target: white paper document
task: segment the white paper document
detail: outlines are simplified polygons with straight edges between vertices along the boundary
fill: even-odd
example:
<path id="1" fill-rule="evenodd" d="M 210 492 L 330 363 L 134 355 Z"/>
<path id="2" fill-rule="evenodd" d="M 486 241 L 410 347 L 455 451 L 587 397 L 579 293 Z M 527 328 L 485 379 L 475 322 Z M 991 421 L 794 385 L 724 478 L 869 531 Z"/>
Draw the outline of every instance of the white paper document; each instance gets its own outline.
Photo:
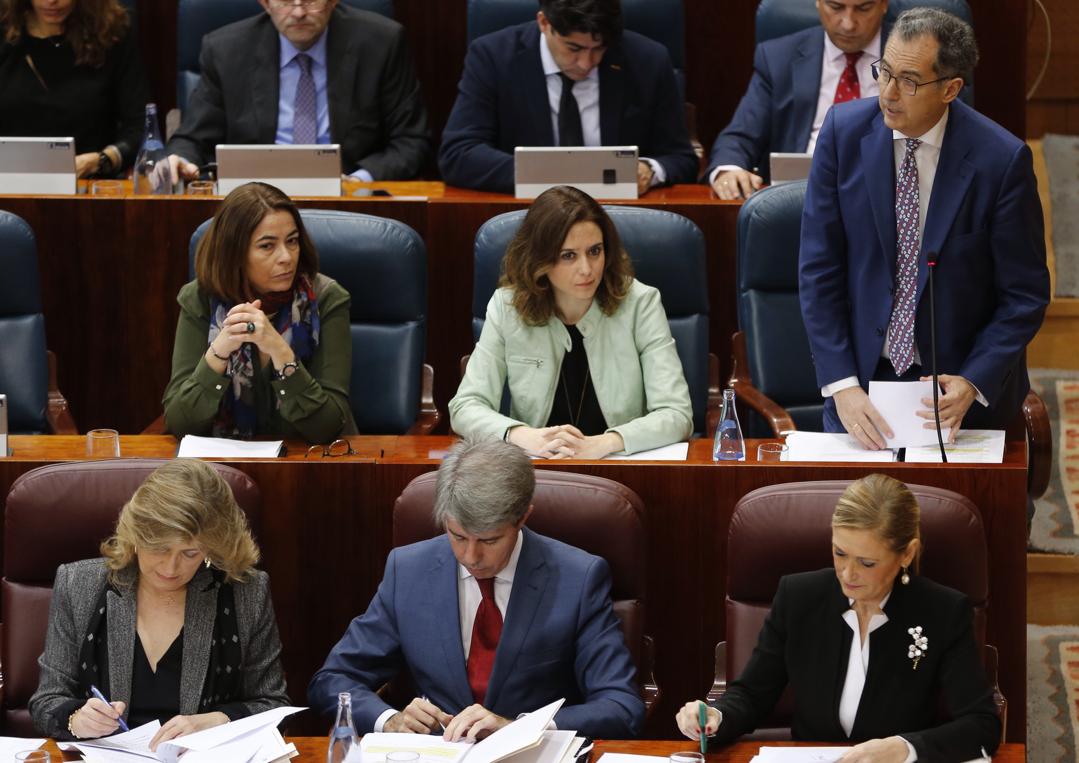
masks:
<path id="1" fill-rule="evenodd" d="M 359 759 L 367 763 L 384 763 L 387 753 L 407 751 L 419 753 L 421 763 L 457 763 L 473 748 L 474 744 L 463 742 L 447 742 L 439 735 L 382 732 L 365 734 L 362 738 L 359 749 L 360 753 Z"/>
<path id="2" fill-rule="evenodd" d="M 282 454 L 284 446 L 283 441 L 250 441 L 187 435 L 181 439 L 177 454 L 177 458 L 276 458 Z"/>
<path id="3" fill-rule="evenodd" d="M 604 753 L 596 763 L 669 763 L 669 758 L 665 757 L 619 753 Z"/>
<path id="4" fill-rule="evenodd" d="M 950 444 L 945 441 L 945 450 L 949 463 L 1002 463 L 1004 458 L 1005 440 L 1005 430 L 960 430 L 955 443 Z M 937 463 L 942 462 L 938 442 L 934 444 L 917 448 L 906 448 L 905 461 L 909 463 Z"/>
<path id="5" fill-rule="evenodd" d="M 891 462 L 895 460 L 895 452 L 889 449 L 875 451 L 867 450 L 853 437 L 849 434 L 794 431 L 787 436 L 786 443 L 788 447 L 787 461 L 852 462 Z"/>
<path id="6" fill-rule="evenodd" d="M 838 760 L 849 751 L 850 747 L 770 747 L 762 746 L 753 760 L 759 763 L 831 763 Z"/>
<path id="7" fill-rule="evenodd" d="M 930 421 L 917 416 L 917 411 L 927 409 L 921 399 L 932 399 L 933 389 L 931 381 L 893 382 L 869 381 L 869 395 L 871 402 L 893 431 L 893 438 L 885 438 L 887 447 L 892 449 L 932 445 L 937 442 L 936 429 L 923 427 Z M 949 438 L 950 428 L 945 428 L 942 433 L 945 440 Z"/>
<path id="8" fill-rule="evenodd" d="M 687 460 L 689 442 L 679 442 L 657 448 L 626 455 L 608 455 L 605 460 L 651 460 L 674 461 L 683 461 Z"/>
<path id="9" fill-rule="evenodd" d="M 9 737 L 0 737 L 0 761 L 14 760 L 15 753 L 39 749 L 47 740 L 43 738 L 31 738 Z"/>

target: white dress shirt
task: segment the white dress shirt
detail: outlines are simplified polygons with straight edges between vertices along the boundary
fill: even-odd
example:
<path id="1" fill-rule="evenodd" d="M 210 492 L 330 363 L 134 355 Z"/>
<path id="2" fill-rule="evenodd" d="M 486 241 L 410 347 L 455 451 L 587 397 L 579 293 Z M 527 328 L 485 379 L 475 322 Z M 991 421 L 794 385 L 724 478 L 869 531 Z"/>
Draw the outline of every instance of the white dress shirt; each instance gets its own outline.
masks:
<path id="1" fill-rule="evenodd" d="M 944 113 L 935 125 L 917 138 L 923 142 L 914 154 L 919 176 L 919 220 L 918 247 L 920 252 L 922 237 L 949 114 L 949 109 L 945 109 Z M 895 174 L 897 178 L 905 155 L 907 136 L 897 130 L 893 130 L 893 151 Z M 824 386 L 821 391 L 823 397 L 827 398 L 844 389 L 858 386 L 858 379 L 853 375 Z M 889 359 L 891 354 L 886 330 L 881 353 L 882 358 Z M 922 363 L 917 344 L 915 343 L 913 360 L 914 364 L 921 365 Z M 988 406 L 988 402 L 976 387 L 976 400 L 984 406 Z"/>
<path id="2" fill-rule="evenodd" d="M 826 115 L 832 105 L 839 80 L 846 66 L 846 59 L 844 54 L 825 33 L 817 106 L 807 147 L 805 153 L 813 154 L 818 135 Z M 880 58 L 881 37 L 879 29 L 877 35 L 863 48 L 863 54 L 856 65 L 861 97 L 877 97 L 879 93 L 879 85 L 872 76 L 871 65 Z M 746 168 L 741 168 L 736 165 L 723 165 L 715 167 L 709 177 L 709 182 L 713 183 L 720 172 Z"/>
<path id="3" fill-rule="evenodd" d="M 577 81 L 573 88 L 573 94 L 578 106 L 581 122 L 584 145 L 594 147 L 602 146 L 600 123 L 600 95 L 599 66 L 591 70 L 584 80 Z M 561 70 L 550 51 L 546 36 L 540 34 L 540 51 L 542 66 L 546 81 L 553 132 L 556 144 L 560 145 L 559 126 L 559 116 L 563 82 L 560 76 Z M 639 157 L 641 161 L 647 162 L 653 170 L 652 187 L 666 182 L 665 169 L 658 161 L 644 157 Z"/>
<path id="4" fill-rule="evenodd" d="M 462 644 L 466 663 L 470 652 L 471 639 L 478 608 L 482 600 L 482 595 L 476 578 L 462 565 L 458 564 L 458 605 Z M 506 616 L 516 570 L 523 542 L 523 534 L 519 529 L 516 542 L 505 567 L 495 575 L 494 593 L 495 603 L 504 620 Z M 372 729 L 376 732 L 381 732 L 386 721 L 399 711 L 391 708 L 382 713 L 376 720 Z"/>

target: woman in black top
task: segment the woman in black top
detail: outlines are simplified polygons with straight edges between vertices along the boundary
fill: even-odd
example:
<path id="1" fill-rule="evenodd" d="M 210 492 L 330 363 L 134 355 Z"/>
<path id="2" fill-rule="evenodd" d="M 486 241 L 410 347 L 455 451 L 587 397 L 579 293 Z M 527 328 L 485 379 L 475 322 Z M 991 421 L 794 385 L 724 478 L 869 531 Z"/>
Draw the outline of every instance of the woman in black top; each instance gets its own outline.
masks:
<path id="1" fill-rule="evenodd" d="M 0 135 L 12 136 L 75 137 L 77 176 L 113 177 L 132 165 L 140 144 L 146 98 L 145 80 L 130 19 L 118 0 L 0 0 Z"/>

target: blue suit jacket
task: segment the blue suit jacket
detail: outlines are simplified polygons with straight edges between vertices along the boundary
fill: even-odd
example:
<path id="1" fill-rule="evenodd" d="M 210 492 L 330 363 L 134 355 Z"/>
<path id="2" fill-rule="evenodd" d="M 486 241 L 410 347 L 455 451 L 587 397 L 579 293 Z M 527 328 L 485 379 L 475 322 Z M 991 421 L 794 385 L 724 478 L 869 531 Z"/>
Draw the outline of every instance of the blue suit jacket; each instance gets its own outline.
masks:
<path id="1" fill-rule="evenodd" d="M 711 151 L 707 176 L 716 166 L 733 165 L 757 172 L 768 182 L 768 157 L 771 152 L 804 152 L 807 147 L 816 111 L 823 59 L 824 29 L 816 26 L 795 33 L 760 43 L 755 48 L 754 71 L 747 90 L 730 122 L 716 138 Z"/>
<path id="2" fill-rule="evenodd" d="M 635 670 L 611 605 L 609 571 L 605 560 L 526 529 L 485 704 L 490 711 L 511 719 L 563 697 L 567 700 L 555 717 L 558 727 L 598 738 L 635 737 L 643 723 L 644 709 L 635 684 Z M 390 706 L 373 693 L 405 668 L 412 674 L 417 692 L 451 715 L 474 703 L 468 680 L 460 632 L 458 605 L 458 566 L 445 534 L 436 538 L 392 550 L 382 582 L 366 613 L 354 619 L 308 687 L 308 701 L 316 712 L 330 716 L 336 709 L 338 692 L 351 692 L 354 723 L 360 734 L 372 731 L 375 720 Z"/>
<path id="3" fill-rule="evenodd" d="M 939 253 L 936 271 L 937 356 L 939 372 L 961 375 L 975 385 L 988 401 L 989 409 L 974 402 L 964 420 L 964 427 L 1004 428 L 1019 410 L 1029 387 L 1025 364 L 1025 348 L 1040 327 L 1049 296 L 1042 213 L 1029 148 L 1010 133 L 957 100 L 950 111 L 923 232 L 917 284 L 916 343 L 926 367 L 931 357 L 926 252 Z M 875 98 L 832 107 L 818 137 L 803 211 L 799 270 L 800 300 L 820 387 L 852 375 L 866 388 L 880 357 L 891 312 L 896 258 L 895 179 L 892 131 L 885 126 Z M 829 399 L 825 417 L 835 428 L 834 403 Z"/>
<path id="4" fill-rule="evenodd" d="M 534 20 L 477 38 L 468 49 L 458 95 L 444 131 L 439 156 L 439 167 L 446 184 L 510 194 L 514 189 L 514 150 L 516 146 L 555 146 L 547 88 L 540 55 L 540 32 Z M 657 160 L 665 168 L 668 183 L 695 183 L 699 163 L 689 140 L 682 103 L 670 59 L 663 45 L 626 30 L 619 43 L 608 48 L 600 65 L 600 131 L 603 145 L 638 145 L 640 156 Z"/>

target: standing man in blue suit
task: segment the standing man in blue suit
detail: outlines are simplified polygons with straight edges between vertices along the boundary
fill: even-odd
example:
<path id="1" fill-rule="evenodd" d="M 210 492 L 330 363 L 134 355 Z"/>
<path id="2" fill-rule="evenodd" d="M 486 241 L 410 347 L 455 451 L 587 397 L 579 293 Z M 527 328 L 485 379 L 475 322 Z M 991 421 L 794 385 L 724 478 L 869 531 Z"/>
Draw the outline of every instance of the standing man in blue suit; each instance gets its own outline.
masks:
<path id="1" fill-rule="evenodd" d="M 1029 388 L 1024 350 L 1040 327 L 1049 296 L 1042 213 L 1028 146 L 955 98 L 978 58 L 972 29 L 963 21 L 937 9 L 919 8 L 903 13 L 890 33 L 883 59 L 876 65 L 881 89 L 879 101 L 863 100 L 832 108 L 822 127 L 813 160 L 802 219 L 800 258 L 800 303 L 825 403 L 825 430 L 852 434 L 868 449 L 880 448 L 891 429 L 865 394 L 869 380 L 922 379 L 930 367 L 930 303 L 926 291 L 930 254 L 938 256 L 935 268 L 937 355 L 941 383 L 940 416 L 943 428 L 1003 428 L 1015 417 Z M 918 413 L 932 429 L 932 399 Z"/>
<path id="2" fill-rule="evenodd" d="M 657 185 L 696 182 L 698 166 L 685 123 L 684 107 L 668 53 L 662 45 L 631 31 L 624 31 L 620 0 L 540 0 L 536 23 L 531 21 L 480 37 L 469 46 L 457 98 L 443 134 L 438 163 L 444 179 L 450 185 L 506 193 L 514 191 L 514 149 L 518 146 L 592 146 L 637 145 L 639 150 L 638 191 L 642 194 Z"/>
<path id="3" fill-rule="evenodd" d="M 308 687 L 308 700 L 316 711 L 328 716 L 336 709 L 338 692 L 351 692 L 353 717 L 358 732 L 440 732 L 451 741 L 482 738 L 518 717 L 564 697 L 566 701 L 554 718 L 556 726 L 596 738 L 633 738 L 640 731 L 645 709 L 635 686 L 635 670 L 611 605 L 609 566 L 600 558 L 525 529 L 536 481 L 531 461 L 520 448 L 498 441 L 454 446 L 439 467 L 434 513 L 446 534 L 391 551 L 382 582 L 366 613 L 354 619 Z M 373 692 L 406 668 L 413 678 L 418 697 L 399 712 Z"/>
<path id="4" fill-rule="evenodd" d="M 732 119 L 713 143 L 706 177 L 720 199 L 746 198 L 768 181 L 768 158 L 771 152 L 812 153 L 827 112 L 835 102 L 878 95 L 879 89 L 869 66 L 880 57 L 882 46 L 882 23 L 889 0 L 815 0 L 822 25 L 761 43 L 755 48 L 754 75 Z"/>

